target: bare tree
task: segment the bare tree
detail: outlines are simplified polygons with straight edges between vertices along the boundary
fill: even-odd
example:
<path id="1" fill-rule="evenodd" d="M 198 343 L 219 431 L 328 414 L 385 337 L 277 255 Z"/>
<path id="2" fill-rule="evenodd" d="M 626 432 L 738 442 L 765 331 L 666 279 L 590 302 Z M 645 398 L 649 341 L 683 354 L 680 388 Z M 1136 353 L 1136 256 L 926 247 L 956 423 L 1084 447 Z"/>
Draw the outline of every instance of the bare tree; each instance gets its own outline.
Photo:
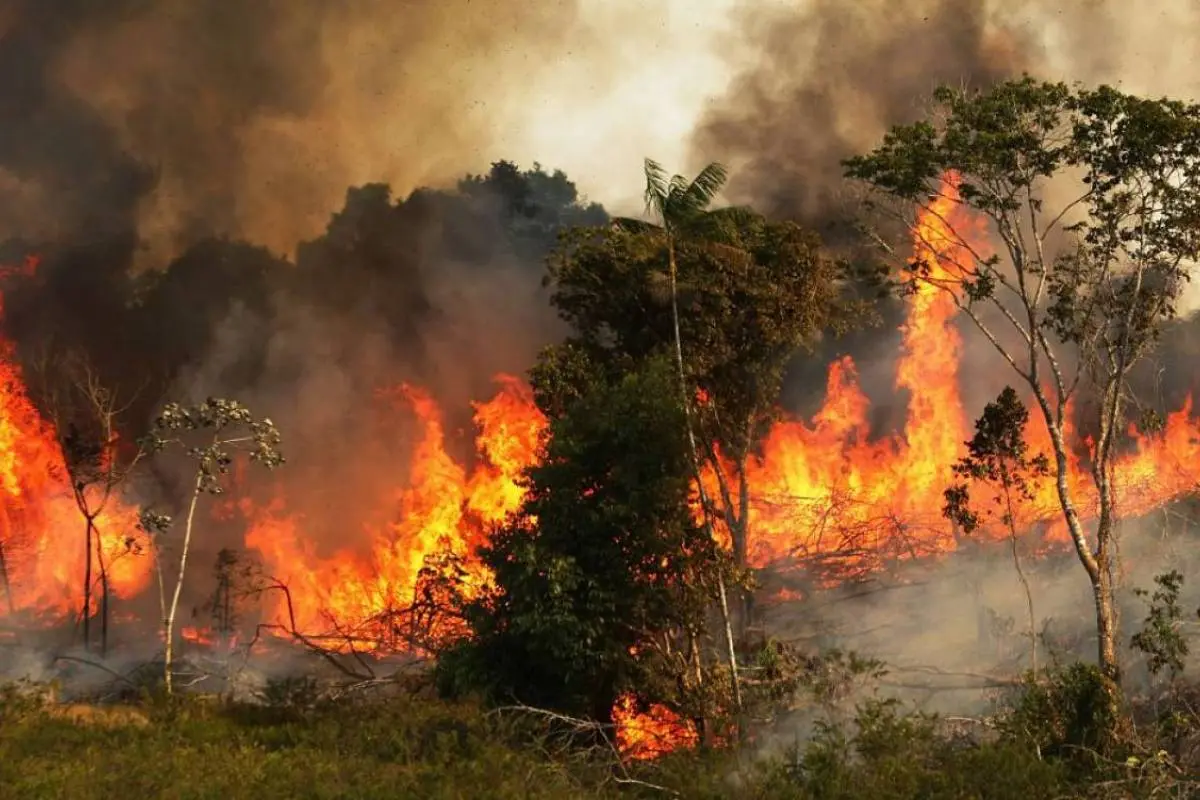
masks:
<path id="1" fill-rule="evenodd" d="M 946 252 L 948 244 L 964 257 L 905 262 L 905 281 L 915 290 L 940 292 L 951 299 L 1029 389 L 1048 431 L 1058 499 L 1065 524 L 1094 592 L 1099 666 L 1115 687 L 1119 679 L 1114 591 L 1114 563 L 1119 510 L 1113 475 L 1114 457 L 1124 425 L 1130 370 L 1154 346 L 1163 323 L 1174 317 L 1179 295 L 1200 252 L 1200 106 L 1134 97 L 1107 87 L 1091 90 L 1022 79 L 978 93 L 946 88 L 937 91 L 931 119 L 893 129 L 874 152 L 846 161 L 848 175 L 865 183 L 875 207 L 891 210 L 924 236 L 930 252 Z M 1083 421 L 1094 433 L 1089 472 L 1096 493 L 1095 528 L 1090 532 L 1068 474 L 1072 444 L 1067 438 L 1069 404 L 1083 389 L 1099 399 Z M 988 254 L 974 223 L 985 220 L 1000 252 Z M 914 212 L 936 224 L 917 227 Z"/>
<path id="2" fill-rule="evenodd" d="M 173 664 L 175 623 L 196 521 L 196 511 L 202 496 L 223 494 L 223 479 L 228 475 L 236 453 L 245 453 L 251 461 L 272 469 L 284 462 L 279 450 L 280 434 L 270 419 L 257 420 L 246 407 L 235 401 L 210 398 L 190 408 L 177 403 L 168 403 L 154 421 L 153 429 L 144 442 L 147 452 L 157 453 L 174 446 L 182 450 L 195 464 L 195 474 L 185 512 L 177 573 L 169 602 L 166 597 L 160 538 L 171 528 L 173 520 L 168 516 L 145 509 L 141 516 L 141 527 L 150 535 L 154 545 L 165 641 L 164 682 L 169 695 L 173 690 Z"/>
<path id="3" fill-rule="evenodd" d="M 86 355 L 74 350 L 59 353 L 47 345 L 34 362 L 32 372 L 39 405 L 44 415 L 54 428 L 73 499 L 84 522 L 84 568 L 81 608 L 82 633 L 85 649 L 91 650 L 93 610 L 97 580 L 100 588 L 100 653 L 107 653 L 110 612 L 109 565 L 101 537 L 100 520 L 119 498 L 128 478 L 146 453 L 140 445 L 124 446 L 119 431 L 121 418 L 131 403 L 120 403 L 115 392 L 106 386 Z M 126 552 L 132 550 L 134 543 L 132 535 L 125 538 Z"/>

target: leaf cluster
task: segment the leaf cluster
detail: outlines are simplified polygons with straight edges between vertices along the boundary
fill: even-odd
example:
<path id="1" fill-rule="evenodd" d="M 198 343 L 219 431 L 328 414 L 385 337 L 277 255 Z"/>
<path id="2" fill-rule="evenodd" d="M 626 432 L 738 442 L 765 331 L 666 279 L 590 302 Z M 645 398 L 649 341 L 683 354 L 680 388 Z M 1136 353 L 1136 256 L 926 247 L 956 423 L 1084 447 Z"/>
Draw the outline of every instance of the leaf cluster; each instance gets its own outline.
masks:
<path id="1" fill-rule="evenodd" d="M 257 419 L 241 402 L 219 398 L 209 398 L 190 407 L 176 402 L 167 403 L 154 420 L 150 431 L 141 442 L 147 454 L 159 454 L 171 447 L 178 447 L 197 465 L 195 493 L 216 495 L 224 493 L 223 480 L 231 470 L 236 454 L 243 453 L 253 462 L 272 470 L 286 461 L 280 449 L 281 434 L 270 418 Z M 140 514 L 139 527 L 148 533 L 163 533 L 172 523 L 171 517 L 146 508 Z"/>
<path id="2" fill-rule="evenodd" d="M 945 490 L 944 515 L 956 523 L 969 535 L 981 525 L 981 512 L 971 505 L 971 485 L 991 485 L 997 490 L 992 502 L 1001 508 L 999 517 L 1002 524 L 1012 527 L 1015 504 L 1032 499 L 1035 482 L 1050 473 L 1049 461 L 1044 454 L 1031 455 L 1024 434 L 1030 414 L 1012 387 L 1005 387 L 996 400 L 988 404 L 975 425 L 976 433 L 966 444 L 967 454 L 953 465 L 953 472 L 959 480 Z"/>
<path id="3" fill-rule="evenodd" d="M 1151 593 L 1144 589 L 1134 589 L 1135 595 L 1143 599 L 1149 598 L 1147 613 L 1141 629 L 1131 637 L 1131 646 L 1146 656 L 1148 669 L 1152 675 L 1157 675 L 1165 669 L 1174 677 L 1183 671 L 1190 648 L 1187 640 L 1180 629 L 1180 621 L 1183 615 L 1179 599 L 1184 580 L 1183 575 L 1175 569 L 1154 577 L 1157 588 Z"/>
<path id="4" fill-rule="evenodd" d="M 279 447 L 282 437 L 270 418 L 256 419 L 245 406 L 234 400 L 209 398 L 199 404 L 188 406 L 173 402 L 166 405 L 154 421 L 152 430 L 144 442 L 149 453 L 158 453 L 173 444 L 180 444 L 198 465 L 198 486 L 200 491 L 212 494 L 223 493 L 221 479 L 228 473 L 232 465 L 235 451 L 245 452 L 250 460 L 272 469 L 285 462 Z M 186 434 L 203 434 L 203 444 L 189 446 L 184 439 Z"/>

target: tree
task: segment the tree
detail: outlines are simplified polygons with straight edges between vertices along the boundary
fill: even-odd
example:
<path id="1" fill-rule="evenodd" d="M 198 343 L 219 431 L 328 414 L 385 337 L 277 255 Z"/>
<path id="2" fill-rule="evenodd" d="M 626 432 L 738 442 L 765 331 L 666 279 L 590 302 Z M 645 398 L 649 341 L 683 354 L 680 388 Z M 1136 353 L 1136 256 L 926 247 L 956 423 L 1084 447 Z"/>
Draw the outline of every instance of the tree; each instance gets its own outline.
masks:
<path id="1" fill-rule="evenodd" d="M 161 557 L 164 549 L 157 542 L 172 525 L 171 517 L 148 510 L 142 512 L 141 525 L 154 538 L 165 644 L 164 682 L 169 695 L 173 690 L 174 628 L 196 521 L 195 517 L 200 498 L 205 495 L 217 495 L 226 491 L 222 481 L 229 472 L 236 453 L 245 453 L 251 461 L 272 469 L 282 464 L 284 459 L 278 448 L 281 440 L 280 434 L 270 419 L 257 420 L 246 407 L 232 400 L 210 398 L 189 408 L 177 403 L 168 403 L 154 420 L 153 429 L 143 443 L 149 453 L 158 453 L 172 446 L 179 447 L 195 464 L 195 474 L 187 504 L 177 573 L 170 601 L 166 600 Z"/>
<path id="2" fill-rule="evenodd" d="M 1033 499 L 1035 481 L 1049 474 L 1049 462 L 1043 454 L 1030 455 L 1024 434 L 1030 415 L 1013 388 L 1007 386 L 994 402 L 989 403 L 976 423 L 976 435 L 966 443 L 968 453 L 953 468 L 960 481 L 945 490 L 946 505 L 943 513 L 967 534 L 975 532 L 991 515 L 972 502 L 971 489 L 990 486 L 995 493 L 990 499 L 991 505 L 999 508 L 998 520 L 1008 531 L 1014 565 L 1025 594 L 1028 618 L 1028 635 L 1030 642 L 1031 673 L 1038 672 L 1036 616 L 1032 589 L 1021 561 L 1019 548 L 1018 513 L 1020 504 Z"/>
<path id="3" fill-rule="evenodd" d="M 926 286 L 947 294 L 1030 390 L 1049 432 L 1059 504 L 1076 552 L 1093 588 L 1100 668 L 1115 688 L 1120 673 L 1117 655 L 1113 562 L 1118 519 L 1112 468 L 1125 420 L 1130 371 L 1155 343 L 1163 323 L 1175 315 L 1178 298 L 1200 249 L 1200 106 L 1175 101 L 1140 99 L 1108 87 L 1085 89 L 1024 78 L 979 93 L 943 88 L 934 94 L 934 110 L 929 120 L 893 128 L 873 152 L 846 161 L 847 175 L 864 183 L 878 206 L 911 220 L 914 210 L 937 216 L 949 237 L 972 254 L 969 263 L 906 263 L 905 278 L 910 287 Z M 1089 536 L 1068 478 L 1069 447 L 1066 435 L 1068 407 L 1083 389 L 1099 399 L 1086 422 L 1094 434 L 1089 470 L 1097 495 L 1095 532 Z M 978 234 L 944 212 L 945 208 L 969 210 L 988 223 L 999 252 L 988 255 Z"/>
<path id="4" fill-rule="evenodd" d="M 667 180 L 666 173 L 658 163 L 648 158 L 644 161 L 645 184 L 644 195 L 647 211 L 657 217 L 660 226 L 659 231 L 666 247 L 668 263 L 668 280 L 674 347 L 681 403 L 694 477 L 699 495 L 705 528 L 709 538 L 713 538 L 712 511 L 703 480 L 703 464 L 698 447 L 692 412 L 693 395 L 684 361 L 678 309 L 678 272 L 676 254 L 676 239 L 681 232 L 698 229 L 715 216 L 707 209 L 728 178 L 724 165 L 712 162 L 690 181 L 678 174 Z M 734 701 L 740 712 L 741 701 L 736 656 L 725 584 L 721 581 L 719 587 L 720 606 L 726 634 L 727 653 L 732 679 Z M 632 221 L 619 219 L 618 224 L 628 226 Z"/>
<path id="5" fill-rule="evenodd" d="M 39 406 L 54 427 L 73 499 L 84 522 L 84 568 L 81 608 L 82 631 L 85 650 L 91 648 L 94 595 L 97 578 L 100 586 L 100 654 L 107 654 L 110 611 L 109 563 L 102 543 L 99 522 L 145 454 L 140 446 L 126 446 L 119 433 L 119 420 L 128 409 L 103 382 L 98 372 L 80 351 L 54 352 L 46 347 L 32 370 Z M 132 536 L 125 539 L 127 553 L 133 550 Z"/>
<path id="6" fill-rule="evenodd" d="M 670 363 L 664 357 L 589 393 L 552 422 L 542 461 L 528 472 L 528 497 L 520 511 L 492 535 L 480 558 L 494 576 L 492 589 L 466 605 L 463 614 L 473 635 L 440 658 L 439 671 L 443 688 L 450 692 L 481 688 L 492 701 L 517 701 L 608 722 L 616 698 L 632 690 L 646 700 L 687 708 L 704 684 L 700 655 L 706 611 L 714 600 L 725 557 L 689 511 L 692 465 Z M 693 704 L 691 714 L 704 716 Z"/>
<path id="7" fill-rule="evenodd" d="M 721 520 L 729 532 L 736 563 L 746 564 L 751 490 L 746 481 L 745 464 L 777 416 L 782 381 L 789 362 L 824 331 L 837 330 L 868 316 L 866 306 L 845 298 L 846 265 L 823 256 L 818 237 L 789 222 L 771 222 L 746 208 L 705 211 L 705 198 L 715 191 L 724 172 L 706 172 L 691 184 L 678 177 L 664 184 L 656 164 L 647 166 L 648 194 L 664 225 L 624 220 L 605 230 L 579 230 L 567 236 L 548 264 L 553 303 L 572 330 L 563 344 L 550 349 L 533 373 L 534 390 L 542 409 L 553 416 L 589 389 L 597 374 L 617 375 L 658 354 L 671 354 L 697 450 L 697 469 L 707 469 L 715 481 L 719 498 L 705 497 L 706 511 Z"/>

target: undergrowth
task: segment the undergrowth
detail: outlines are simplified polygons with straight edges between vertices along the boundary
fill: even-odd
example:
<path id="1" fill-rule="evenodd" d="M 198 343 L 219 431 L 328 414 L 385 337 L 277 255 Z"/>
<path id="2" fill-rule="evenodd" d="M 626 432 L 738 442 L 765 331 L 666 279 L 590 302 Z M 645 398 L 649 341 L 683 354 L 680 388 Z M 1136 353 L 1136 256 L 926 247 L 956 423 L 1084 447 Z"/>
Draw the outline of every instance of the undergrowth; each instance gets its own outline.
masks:
<path id="1" fill-rule="evenodd" d="M 582 751 L 554 742 L 536 718 L 490 713 L 470 703 L 444 701 L 423 690 L 394 691 L 385 696 L 328 702 L 291 683 L 264 693 L 264 704 L 239 704 L 194 698 L 168 700 L 149 696 L 126 706 L 55 706 L 11 688 L 0 703 L 0 785 L 4 799 L 129 797 L 208 798 L 596 798 L 617 797 L 782 798 L 988 798 L 997 800 L 1070 797 L 1190 797 L 1200 790 L 1176 749 L 1162 745 L 1194 737 L 1196 716 L 1186 709 L 1159 707 L 1158 726 L 1124 727 L 1121 741 L 1097 737 L 1096 726 L 1108 724 L 1093 709 L 1096 676 L 1091 668 L 1077 665 L 1053 671 L 1028 684 L 979 736 L 952 735 L 938 718 L 908 712 L 896 702 L 876 699 L 861 703 L 846 723 L 820 723 L 806 742 L 767 758 L 760 745 L 782 736 L 787 722 L 762 731 L 744 749 L 679 752 L 649 764 L 620 765 L 600 747 Z"/>

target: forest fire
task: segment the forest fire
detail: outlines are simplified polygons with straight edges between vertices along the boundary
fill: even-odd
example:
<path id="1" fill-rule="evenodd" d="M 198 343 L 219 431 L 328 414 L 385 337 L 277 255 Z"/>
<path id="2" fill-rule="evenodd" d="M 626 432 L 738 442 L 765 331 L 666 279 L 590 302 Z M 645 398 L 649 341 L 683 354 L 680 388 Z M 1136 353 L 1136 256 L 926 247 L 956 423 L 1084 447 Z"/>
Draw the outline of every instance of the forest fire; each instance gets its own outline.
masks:
<path id="1" fill-rule="evenodd" d="M 791 420 L 776 425 L 747 469 L 752 492 L 749 557 L 754 565 L 824 555 L 854 561 L 869 569 L 880 561 L 949 552 L 958 545 L 954 529 L 942 516 L 943 494 L 971 427 L 960 392 L 958 369 L 964 343 L 954 324 L 956 309 L 951 298 L 927 286 L 910 297 L 895 387 L 909 396 L 903 431 L 882 439 L 869 438 L 868 401 L 857 383 L 855 363 L 847 356 L 829 367 L 825 404 L 810 422 Z M 520 473 L 536 461 L 546 422 L 522 380 L 500 375 L 497 395 L 475 406 L 477 465 L 467 469 L 450 455 L 441 411 L 430 394 L 414 385 L 380 393 L 395 414 L 413 414 L 420 433 L 408 457 L 408 480 L 377 500 L 375 523 L 355 539 L 367 546 L 318 553 L 304 516 L 290 507 L 287 477 L 282 475 L 270 502 L 241 497 L 232 508 L 245 524 L 244 547 L 256 554 L 281 591 L 263 592 L 263 618 L 289 631 L 365 649 L 406 645 L 388 631 L 395 614 L 419 602 L 422 572 L 431 559 L 453 564 L 471 592 L 486 580 L 471 555 L 491 526 L 519 507 L 524 495 Z M 80 613 L 84 569 L 83 520 L 72 493 L 57 433 L 32 404 L 10 343 L 0 343 L 0 558 L 5 602 L 0 613 L 61 619 Z M 1196 488 L 1200 430 L 1189 403 L 1167 417 L 1164 431 L 1153 436 L 1131 431 L 1135 447 L 1117 463 L 1118 504 L 1126 516 L 1144 513 Z M 923 215 L 913 234 L 915 257 L 928 264 L 932 278 L 949 277 L 987 244 L 986 232 L 961 209 L 952 180 L 932 211 Z M 107 572 L 113 596 L 129 599 L 148 587 L 153 567 L 151 556 L 136 553 L 136 508 L 114 502 L 97 521 L 100 543 L 93 568 Z M 614 710 L 622 749 L 632 757 L 649 757 L 691 741 L 695 734 L 661 708 L 639 715 L 626 698 Z M 1062 535 L 1053 483 L 1046 480 L 1019 513 L 1021 526 L 1044 523 L 1051 535 Z M 1070 464 L 1069 481 L 1085 513 L 1095 502 L 1085 465 L 1077 455 Z M 1027 437 L 1044 452 L 1047 435 L 1035 412 Z M 187 628 L 182 637 L 199 645 L 217 641 L 207 629 Z M 969 250 L 953 238 L 950 228 L 973 239 Z"/>
<path id="2" fill-rule="evenodd" d="M 695 746 L 700 740 L 694 727 L 670 710 L 660 705 L 653 705 L 647 711 L 638 713 L 633 696 L 625 695 L 620 698 L 613 710 L 613 715 L 617 747 L 624 756 L 632 760 L 650 760 L 682 748 Z"/>
<path id="3" fill-rule="evenodd" d="M 909 300 L 908 320 L 903 329 L 903 349 L 896 367 L 896 387 L 910 395 L 903 432 L 881 440 L 868 439 L 868 401 L 856 382 L 855 364 L 848 356 L 830 366 L 824 405 L 809 424 L 795 419 L 778 424 L 765 439 L 762 457 L 751 461 L 747 470 L 752 491 L 749 558 L 758 567 L 777 560 L 829 557 L 857 561 L 868 568 L 883 561 L 952 551 L 958 544 L 953 527 L 943 518 L 943 490 L 953 482 L 952 466 L 961 456 L 970 428 L 961 397 L 958 370 L 963 340 L 954 325 L 956 309 L 952 297 L 925 283 Z M 1200 427 L 1188 402 L 1167 417 L 1163 432 L 1151 436 L 1130 428 L 1135 447 L 1115 463 L 1118 506 L 1127 517 L 1139 516 L 1197 489 Z M 976 254 L 987 254 L 987 236 L 980 220 L 972 218 L 959 202 L 955 180 L 949 179 L 932 208 L 921 215 L 913 235 L 914 259 L 928 265 L 930 282 L 955 279 Z M 1033 501 L 1021 504 L 1015 516 L 1023 530 L 1043 523 L 1048 538 L 1065 541 L 1066 534 L 1053 480 L 1036 481 Z M 1084 516 L 1092 516 L 1097 498 L 1085 463 L 1077 449 L 1069 463 L 1069 485 Z M 1049 436 L 1039 411 L 1033 408 L 1026 436 L 1032 451 L 1050 455 Z M 1000 381 L 1020 380 L 1006 375 Z"/>

